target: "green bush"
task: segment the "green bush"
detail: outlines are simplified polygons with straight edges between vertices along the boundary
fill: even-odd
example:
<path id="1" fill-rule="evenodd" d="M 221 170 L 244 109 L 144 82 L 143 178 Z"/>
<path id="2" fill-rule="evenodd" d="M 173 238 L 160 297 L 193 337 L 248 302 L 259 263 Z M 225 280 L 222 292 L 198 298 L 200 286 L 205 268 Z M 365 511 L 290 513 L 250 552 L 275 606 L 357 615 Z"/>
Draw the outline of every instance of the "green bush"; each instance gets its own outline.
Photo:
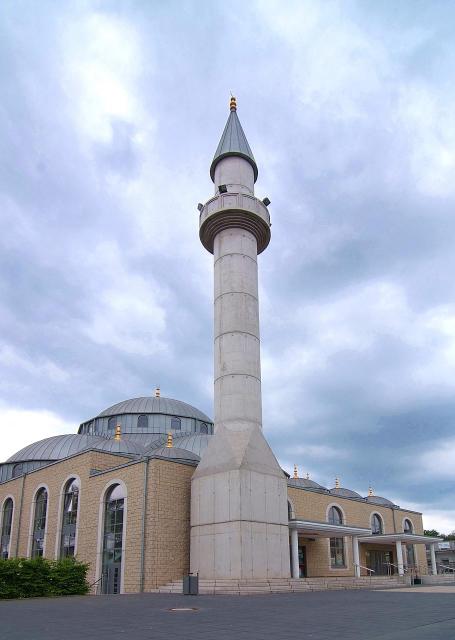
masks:
<path id="1" fill-rule="evenodd" d="M 90 590 L 86 578 L 88 566 L 71 558 L 55 561 L 39 558 L 32 559 L 12 558 L 5 560 L 0 560 L 0 599 L 69 595 L 84 595 Z"/>

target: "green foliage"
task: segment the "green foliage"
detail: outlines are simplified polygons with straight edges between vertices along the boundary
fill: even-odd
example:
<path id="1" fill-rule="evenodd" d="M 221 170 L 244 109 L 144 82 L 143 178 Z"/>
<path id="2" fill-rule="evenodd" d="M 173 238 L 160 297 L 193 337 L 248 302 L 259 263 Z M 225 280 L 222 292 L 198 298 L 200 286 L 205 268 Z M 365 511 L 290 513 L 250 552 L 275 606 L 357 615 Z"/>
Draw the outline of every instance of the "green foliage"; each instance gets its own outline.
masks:
<path id="1" fill-rule="evenodd" d="M 82 595 L 88 593 L 89 587 L 86 578 L 88 566 L 71 558 L 55 561 L 39 558 L 32 559 L 13 558 L 5 560 L 0 560 L 0 599 L 36 597 L 66 595 Z"/>
<path id="2" fill-rule="evenodd" d="M 437 530 L 433 529 L 431 530 L 424 530 L 424 534 L 425 536 L 434 537 L 441 537 L 441 535 Z"/>

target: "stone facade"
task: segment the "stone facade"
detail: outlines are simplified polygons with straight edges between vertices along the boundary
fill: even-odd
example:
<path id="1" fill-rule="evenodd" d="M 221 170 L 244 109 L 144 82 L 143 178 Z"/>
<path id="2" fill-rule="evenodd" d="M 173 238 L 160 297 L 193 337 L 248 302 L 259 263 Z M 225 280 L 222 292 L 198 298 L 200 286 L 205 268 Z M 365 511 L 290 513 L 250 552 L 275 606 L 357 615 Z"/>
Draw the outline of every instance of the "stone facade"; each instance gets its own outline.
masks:
<path id="1" fill-rule="evenodd" d="M 32 524 L 36 491 L 42 486 L 48 490 L 48 504 L 44 551 L 44 556 L 50 559 L 58 558 L 60 553 L 63 495 L 64 487 L 69 479 L 78 478 L 80 485 L 76 553 L 78 559 L 89 564 L 89 582 L 96 583 L 101 576 L 102 534 L 106 491 L 114 484 L 122 484 L 126 491 L 121 590 L 126 593 L 150 591 L 160 586 L 179 579 L 189 571 L 190 555 L 190 519 L 191 481 L 196 465 L 157 457 L 135 460 L 125 455 L 88 451 L 65 459 L 6 482 L 0 485 L 0 509 L 9 496 L 14 502 L 10 557 L 29 557 L 31 553 Z M 326 523 L 329 506 L 336 505 L 342 510 L 344 525 L 369 528 L 372 513 L 379 513 L 384 525 L 384 533 L 402 532 L 404 518 L 411 520 L 415 534 L 423 534 L 422 515 L 412 511 L 367 503 L 363 500 L 329 495 L 307 489 L 287 487 L 293 518 Z M 306 548 L 307 577 L 340 577 L 353 575 L 353 559 L 351 538 L 345 537 L 345 568 L 330 568 L 329 538 L 310 539 L 300 536 L 300 544 Z M 367 566 L 366 552 L 374 550 L 386 550 L 391 552 L 396 563 L 395 546 L 371 544 L 360 544 L 360 565 Z M 416 564 L 426 567 L 424 544 L 415 546 Z M 98 591 L 95 583 L 93 592 Z"/>

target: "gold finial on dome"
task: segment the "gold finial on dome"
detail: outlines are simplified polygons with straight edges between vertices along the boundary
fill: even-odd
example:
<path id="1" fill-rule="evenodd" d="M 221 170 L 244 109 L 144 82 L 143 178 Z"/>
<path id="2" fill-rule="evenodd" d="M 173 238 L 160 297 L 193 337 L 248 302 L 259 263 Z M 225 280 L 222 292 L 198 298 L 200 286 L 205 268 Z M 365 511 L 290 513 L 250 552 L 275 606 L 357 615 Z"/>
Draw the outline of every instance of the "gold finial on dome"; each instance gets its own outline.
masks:
<path id="1" fill-rule="evenodd" d="M 335 488 L 338 489 L 340 488 L 340 479 L 337 477 L 336 476 L 335 483 Z"/>
<path id="2" fill-rule="evenodd" d="M 158 385 L 155 390 L 155 397 L 160 398 L 160 388 Z"/>
<path id="3" fill-rule="evenodd" d="M 119 425 L 117 425 L 115 430 L 115 434 L 114 439 L 116 441 L 121 441 L 121 426 Z"/>
<path id="4" fill-rule="evenodd" d="M 232 111 L 236 111 L 237 106 L 236 102 L 236 98 L 231 94 L 230 105 L 230 110 Z"/>
<path id="5" fill-rule="evenodd" d="M 168 448 L 172 448 L 173 446 L 173 437 L 171 432 L 169 432 L 167 438 L 167 442 L 166 447 Z"/>
<path id="6" fill-rule="evenodd" d="M 294 464 L 294 473 L 293 477 L 294 479 L 298 479 L 298 469 L 296 464 Z"/>
<path id="7" fill-rule="evenodd" d="M 308 471 L 306 474 L 306 478 L 307 480 L 310 479 L 310 475 Z"/>
<path id="8" fill-rule="evenodd" d="M 368 492 L 368 496 L 370 497 L 374 495 L 373 489 L 370 485 Z"/>

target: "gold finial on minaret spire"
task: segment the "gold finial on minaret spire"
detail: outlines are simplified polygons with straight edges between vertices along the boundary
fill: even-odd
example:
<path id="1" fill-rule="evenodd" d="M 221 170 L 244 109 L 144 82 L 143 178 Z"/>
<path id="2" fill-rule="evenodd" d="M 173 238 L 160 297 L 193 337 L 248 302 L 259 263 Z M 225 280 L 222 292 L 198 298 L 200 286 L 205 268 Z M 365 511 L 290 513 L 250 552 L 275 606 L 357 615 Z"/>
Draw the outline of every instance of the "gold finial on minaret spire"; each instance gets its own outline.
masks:
<path id="1" fill-rule="evenodd" d="M 236 98 L 231 94 L 230 103 L 230 110 L 232 111 L 236 111 L 237 106 L 236 102 Z"/>
<path id="2" fill-rule="evenodd" d="M 335 482 L 335 488 L 338 489 L 340 488 L 340 482 L 339 477 L 336 477 Z"/>
<path id="3" fill-rule="evenodd" d="M 167 438 L 167 442 L 166 447 L 168 448 L 172 448 L 173 446 L 173 437 L 171 432 L 169 432 Z"/>
<path id="4" fill-rule="evenodd" d="M 158 385 L 155 389 L 155 397 L 160 398 L 160 388 Z"/>
<path id="5" fill-rule="evenodd" d="M 373 489 L 370 485 L 368 492 L 368 497 L 370 497 L 374 495 Z"/>
<path id="6" fill-rule="evenodd" d="M 294 472 L 293 477 L 294 479 L 298 479 L 298 469 L 296 464 L 294 464 Z"/>
<path id="7" fill-rule="evenodd" d="M 117 425 L 115 430 L 115 434 L 114 439 L 116 441 L 121 441 L 121 426 L 119 425 Z"/>

